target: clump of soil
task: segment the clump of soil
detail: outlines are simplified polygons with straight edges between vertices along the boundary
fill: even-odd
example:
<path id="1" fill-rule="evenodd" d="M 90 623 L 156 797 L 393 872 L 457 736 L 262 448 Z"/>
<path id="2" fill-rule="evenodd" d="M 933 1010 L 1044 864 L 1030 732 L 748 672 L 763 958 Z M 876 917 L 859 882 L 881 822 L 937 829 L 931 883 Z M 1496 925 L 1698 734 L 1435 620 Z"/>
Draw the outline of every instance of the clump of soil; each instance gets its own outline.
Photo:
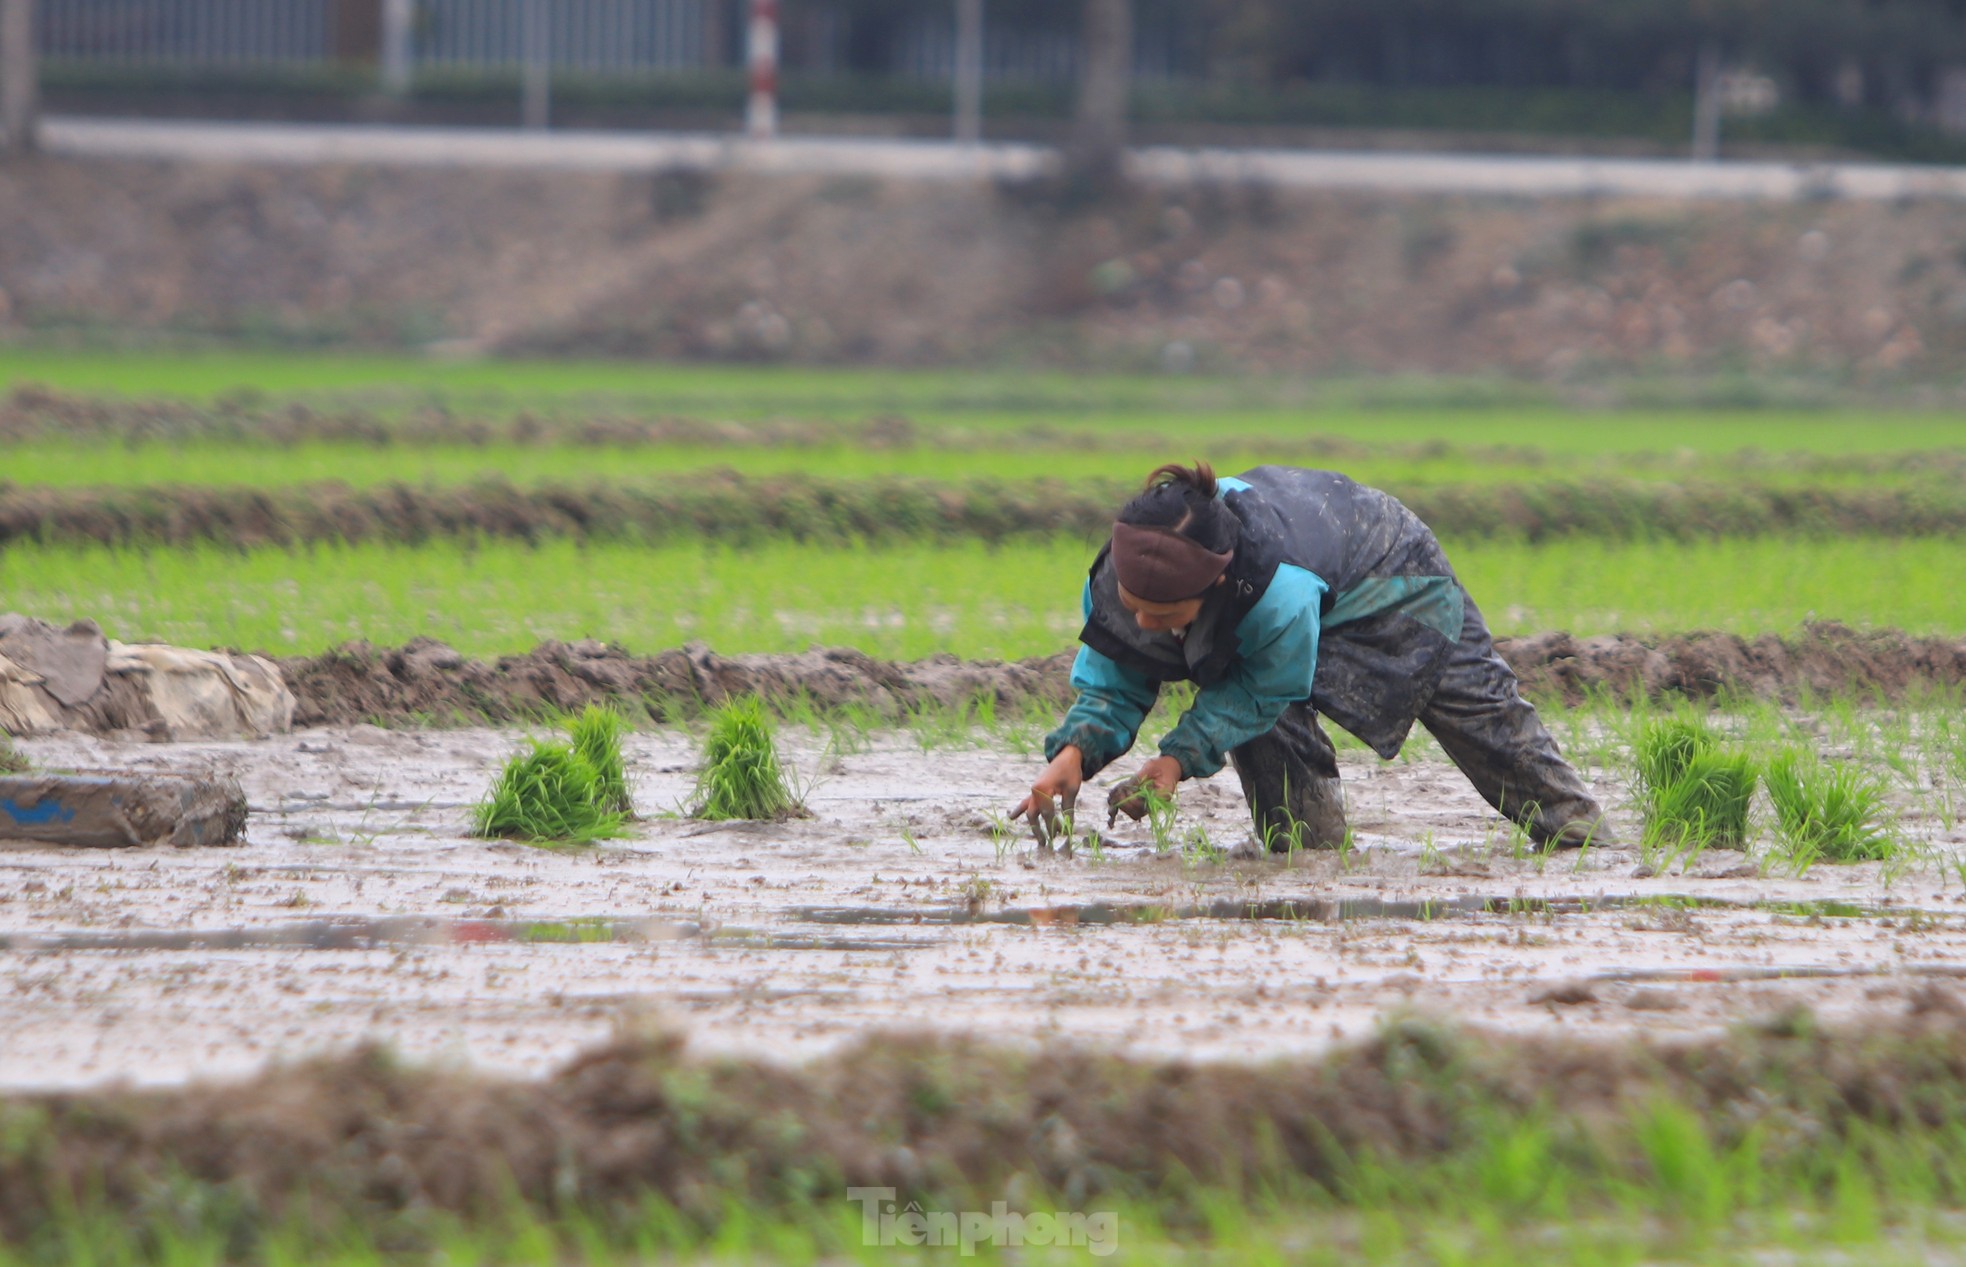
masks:
<path id="1" fill-rule="evenodd" d="M 1062 706 L 1070 701 L 1071 651 L 1007 663 L 940 656 L 911 663 L 882 661 L 850 648 L 817 649 L 798 654 L 722 656 L 698 644 L 643 657 L 598 641 L 542 643 L 531 652 L 490 662 L 468 659 L 443 643 L 421 638 L 394 650 L 353 642 L 313 657 L 287 657 L 278 662 L 297 703 L 293 724 L 469 724 L 523 720 L 606 702 L 660 720 L 689 717 L 734 698 L 754 694 L 776 703 L 808 702 L 821 709 L 864 707 L 897 719 L 927 705 L 958 709 L 984 697 L 1005 711 L 1035 703 Z M 1705 699 L 1726 694 L 1797 701 L 1809 696 L 1893 699 L 1966 685 L 1966 639 L 1916 638 L 1894 630 L 1861 632 L 1836 624 L 1814 624 L 1792 639 L 1700 633 L 1648 640 L 1627 634 L 1578 639 L 1562 632 L 1496 641 L 1530 695 L 1575 704 L 1596 693 Z"/>
<path id="2" fill-rule="evenodd" d="M 880 1035 L 799 1067 L 753 1058 L 693 1059 L 676 1036 L 621 1040 L 580 1057 L 542 1083 L 500 1082 L 456 1070 L 407 1069 L 376 1052 L 273 1069 L 245 1084 L 10 1098 L 0 1108 L 15 1145 L 0 1154 L 0 1236 L 15 1244 L 48 1231 L 80 1192 L 129 1210 L 140 1193 L 172 1192 L 172 1212 L 204 1209 L 247 1238 L 292 1219 L 371 1221 L 418 1210 L 478 1214 L 521 1201 L 536 1211 L 623 1211 L 653 1191 L 690 1214 L 712 1218 L 732 1204 L 769 1209 L 873 1185 L 942 1198 L 999 1195 L 1014 1174 L 1075 1200 L 1106 1192 L 1181 1205 L 1177 1193 L 1316 1181 L 1335 1193 L 1352 1159 L 1448 1161 L 1535 1114 L 1560 1138 L 1592 1141 L 1567 1161 L 1577 1182 L 1627 1175 L 1624 1158 L 1641 1155 L 1629 1104 L 1672 1105 L 1710 1126 L 1719 1151 L 1761 1131 L 1761 1162 L 1774 1169 L 1820 1149 L 1847 1129 L 1919 1130 L 1966 1089 L 1966 1023 L 1953 996 L 1928 988 L 1900 1016 L 1845 1033 L 1822 1030 L 1803 1015 L 1678 1047 L 1460 1033 L 1416 1018 L 1390 1023 L 1372 1041 L 1317 1059 L 1243 1065 L 1133 1059 L 1057 1044 L 1024 1051 L 969 1039 Z"/>

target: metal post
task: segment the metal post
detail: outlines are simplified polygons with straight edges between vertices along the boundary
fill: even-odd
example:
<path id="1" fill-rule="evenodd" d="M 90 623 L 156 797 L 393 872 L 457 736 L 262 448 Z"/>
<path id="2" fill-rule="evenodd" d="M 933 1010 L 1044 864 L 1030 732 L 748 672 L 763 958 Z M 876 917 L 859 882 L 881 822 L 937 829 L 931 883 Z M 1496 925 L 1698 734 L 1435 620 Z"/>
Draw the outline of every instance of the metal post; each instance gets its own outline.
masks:
<path id="1" fill-rule="evenodd" d="M 1695 99 L 1692 159 L 1696 162 L 1708 162 L 1718 159 L 1721 124 L 1721 60 L 1718 46 L 1711 40 L 1702 45 L 1698 55 L 1695 74 Z"/>
<path id="2" fill-rule="evenodd" d="M 383 0 L 382 18 L 381 77 L 383 91 L 391 96 L 402 97 L 408 94 L 411 87 L 413 67 L 413 53 L 412 44 L 415 0 Z"/>
<path id="3" fill-rule="evenodd" d="M 983 0 L 956 0 L 957 28 L 954 67 L 954 137 L 959 143 L 974 144 L 981 140 L 984 61 Z"/>
<path id="4" fill-rule="evenodd" d="M 38 71 L 35 42 L 34 19 L 35 0 L 0 0 L 0 147 L 12 154 L 26 153 L 36 147 L 38 104 Z"/>
<path id="5" fill-rule="evenodd" d="M 546 130 L 550 124 L 550 65 L 551 57 L 550 16 L 550 0 L 525 0 L 524 60 L 523 79 L 523 124 L 527 130 Z"/>
<path id="6" fill-rule="evenodd" d="M 748 39 L 748 59 L 750 83 L 746 120 L 746 131 L 754 139 L 771 139 L 778 133 L 779 8 L 777 0 L 751 0 Z"/>

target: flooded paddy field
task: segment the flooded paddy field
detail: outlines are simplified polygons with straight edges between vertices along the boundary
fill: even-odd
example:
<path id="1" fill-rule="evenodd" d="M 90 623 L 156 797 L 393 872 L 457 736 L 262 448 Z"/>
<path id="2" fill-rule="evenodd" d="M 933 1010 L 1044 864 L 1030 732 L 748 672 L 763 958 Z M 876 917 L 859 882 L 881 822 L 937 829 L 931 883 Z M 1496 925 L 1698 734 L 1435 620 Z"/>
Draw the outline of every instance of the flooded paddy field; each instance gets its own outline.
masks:
<path id="1" fill-rule="evenodd" d="M 781 744 L 813 816 L 780 823 L 705 823 L 683 817 L 695 779 L 696 741 L 679 729 L 630 736 L 630 777 L 642 818 L 623 837 L 591 848 L 550 850 L 468 837 L 469 812 L 522 732 L 331 727 L 252 744 L 149 745 L 61 735 L 20 745 L 44 769 L 223 771 L 241 779 L 253 808 L 245 846 L 213 850 L 0 850 L 0 1078 L 11 1089 L 183 1083 L 378 1041 L 410 1057 L 503 1074 L 542 1075 L 610 1036 L 675 1028 L 699 1050 L 796 1061 L 897 1029 L 1036 1043 L 1065 1039 L 1141 1055 L 1241 1059 L 1321 1053 L 1408 1011 L 1515 1036 L 1698 1037 L 1804 1006 L 1830 1022 L 1891 1010 L 1933 981 L 1966 976 L 1966 826 L 1916 789 L 1892 793 L 1910 860 L 1790 870 L 1764 855 L 1715 850 L 1673 866 L 1643 852 L 1627 787 L 1600 770 L 1593 779 L 1623 845 L 1543 856 L 1510 831 L 1439 756 L 1391 763 L 1343 753 L 1354 848 L 1279 858 L 1254 855 L 1234 774 L 1184 786 L 1172 837 L 1126 822 L 1067 853 L 1041 851 L 1001 821 L 1037 759 L 889 731 L 846 753 L 796 729 Z"/>

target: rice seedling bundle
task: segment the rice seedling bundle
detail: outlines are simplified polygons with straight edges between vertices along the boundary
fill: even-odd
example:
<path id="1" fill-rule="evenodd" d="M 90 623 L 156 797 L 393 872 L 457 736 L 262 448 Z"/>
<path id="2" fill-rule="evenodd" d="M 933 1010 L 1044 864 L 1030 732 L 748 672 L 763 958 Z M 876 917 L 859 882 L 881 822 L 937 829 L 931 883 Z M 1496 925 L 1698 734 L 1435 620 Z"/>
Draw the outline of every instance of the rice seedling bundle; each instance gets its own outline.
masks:
<path id="1" fill-rule="evenodd" d="M 1756 763 L 1748 753 L 1723 751 L 1712 733 L 1697 723 L 1681 719 L 1667 719 L 1650 724 L 1641 734 L 1634 749 L 1645 813 L 1645 838 L 1652 844 L 1696 851 L 1711 847 L 1742 848 L 1746 842 L 1751 807 L 1758 776 Z"/>
<path id="2" fill-rule="evenodd" d="M 625 719 L 614 709 L 591 705 L 567 724 L 573 749 L 592 766 L 599 782 L 598 791 L 604 805 L 612 811 L 631 816 L 633 811 L 627 784 L 621 741 L 627 727 Z"/>
<path id="3" fill-rule="evenodd" d="M 475 829 L 479 836 L 526 840 L 583 843 L 618 835 L 632 812 L 621 749 L 625 721 L 609 709 L 592 707 L 567 723 L 571 741 L 531 740 L 528 749 L 510 759 L 485 800 L 477 807 Z"/>
<path id="4" fill-rule="evenodd" d="M 694 817 L 712 820 L 758 820 L 779 818 L 800 813 L 802 808 L 780 764 L 762 700 L 754 695 L 729 702 L 712 711 L 704 751 L 703 767 L 699 776 Z"/>
<path id="5" fill-rule="evenodd" d="M 1886 827 L 1885 789 L 1878 779 L 1852 766 L 1827 764 L 1791 750 L 1770 764 L 1765 776 L 1780 838 L 1791 857 L 1801 861 L 1820 857 L 1839 862 L 1884 861 L 1896 854 L 1899 845 Z"/>

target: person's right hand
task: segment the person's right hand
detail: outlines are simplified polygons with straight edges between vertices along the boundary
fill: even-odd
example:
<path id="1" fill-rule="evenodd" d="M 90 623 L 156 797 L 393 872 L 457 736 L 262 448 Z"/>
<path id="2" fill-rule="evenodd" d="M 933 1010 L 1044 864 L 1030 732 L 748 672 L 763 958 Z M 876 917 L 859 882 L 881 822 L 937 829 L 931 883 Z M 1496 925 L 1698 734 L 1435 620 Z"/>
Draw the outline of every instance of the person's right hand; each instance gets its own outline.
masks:
<path id="1" fill-rule="evenodd" d="M 1039 844 L 1048 845 L 1062 833 L 1060 813 L 1069 816 L 1073 811 L 1084 779 L 1082 753 L 1075 745 L 1065 745 L 1052 760 L 1013 812 L 1013 816 L 1026 820 Z"/>

